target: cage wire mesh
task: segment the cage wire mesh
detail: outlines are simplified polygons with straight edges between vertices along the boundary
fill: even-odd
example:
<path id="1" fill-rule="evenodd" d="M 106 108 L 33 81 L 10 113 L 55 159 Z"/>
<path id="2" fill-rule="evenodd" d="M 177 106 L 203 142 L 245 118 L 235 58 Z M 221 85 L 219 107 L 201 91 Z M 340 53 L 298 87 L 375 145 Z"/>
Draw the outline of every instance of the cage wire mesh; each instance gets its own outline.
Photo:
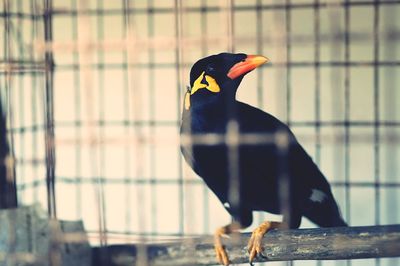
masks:
<path id="1" fill-rule="evenodd" d="M 7 113 L 9 139 L 15 162 L 19 203 L 24 204 L 41 203 L 51 216 L 61 219 L 82 219 L 93 245 L 140 242 L 214 233 L 214 229 L 229 222 L 230 218 L 216 198 L 182 160 L 179 149 L 179 128 L 183 97 L 191 65 L 201 57 L 225 51 L 267 55 L 271 62 L 245 78 L 238 92 L 238 99 L 267 111 L 287 123 L 329 180 L 347 222 L 351 225 L 395 224 L 400 222 L 399 144 L 400 118 L 398 79 L 400 68 L 400 1 L 378 0 L 271 0 L 171 1 L 158 0 L 140 1 L 70 0 L 2 0 L 0 22 L 2 33 L 0 66 L 1 98 Z M 354 261 L 294 262 L 291 265 L 399 265 L 400 259 L 371 259 Z M 272 215 L 257 213 L 254 225 L 268 218 L 280 219 Z M 302 227 L 314 227 L 303 218 Z M 267 265 L 287 265 L 280 262 Z"/>

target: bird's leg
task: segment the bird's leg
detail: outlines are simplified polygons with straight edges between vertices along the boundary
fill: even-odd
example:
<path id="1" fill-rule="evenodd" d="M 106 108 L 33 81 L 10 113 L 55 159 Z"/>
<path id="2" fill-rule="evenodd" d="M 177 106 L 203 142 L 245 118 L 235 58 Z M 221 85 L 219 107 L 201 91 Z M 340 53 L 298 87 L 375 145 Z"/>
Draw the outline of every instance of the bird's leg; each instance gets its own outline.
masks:
<path id="1" fill-rule="evenodd" d="M 227 235 L 234 232 L 238 232 L 242 228 L 240 224 L 236 222 L 227 225 L 219 228 L 215 231 L 214 238 L 214 246 L 216 254 L 217 259 L 221 264 L 225 265 L 229 265 L 229 259 L 225 249 L 223 245 L 222 244 L 221 238 L 223 237 L 227 237 Z"/>
<path id="2" fill-rule="evenodd" d="M 270 230 L 274 229 L 275 228 L 281 228 L 285 227 L 285 224 L 280 222 L 275 222 L 265 221 L 254 230 L 248 243 L 249 261 L 251 265 L 255 257 L 263 251 L 262 244 L 262 239 L 265 234 Z"/>

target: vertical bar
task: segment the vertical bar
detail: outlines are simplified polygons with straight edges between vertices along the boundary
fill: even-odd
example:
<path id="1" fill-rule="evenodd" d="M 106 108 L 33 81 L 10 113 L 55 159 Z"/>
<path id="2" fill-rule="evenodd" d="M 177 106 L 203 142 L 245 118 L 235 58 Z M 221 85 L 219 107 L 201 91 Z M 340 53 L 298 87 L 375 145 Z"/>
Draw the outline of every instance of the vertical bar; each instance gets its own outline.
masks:
<path id="1" fill-rule="evenodd" d="M 202 57 L 206 56 L 208 52 L 207 38 L 208 36 L 206 12 L 206 7 L 207 3 L 206 0 L 202 0 L 201 5 L 201 26 L 202 40 L 201 44 L 202 50 Z M 210 224 L 209 215 L 209 210 L 210 212 L 209 203 L 209 190 L 207 186 L 203 186 L 203 232 L 205 233 L 209 233 L 209 222 Z"/>
<path id="2" fill-rule="evenodd" d="M 52 50 L 46 50 L 45 55 L 45 63 L 46 67 L 45 76 L 45 114 L 46 122 L 45 120 L 46 129 L 45 133 L 46 159 L 46 177 L 47 191 L 48 211 L 50 218 L 56 218 L 57 216 L 56 212 L 55 193 L 55 170 L 56 164 L 55 160 L 54 131 L 54 94 L 53 96 L 54 68 L 53 54 Z M 44 26 L 45 42 L 48 44 L 53 41 L 52 22 L 52 0 L 44 0 L 44 12 L 43 16 L 44 20 Z"/>
<path id="3" fill-rule="evenodd" d="M 345 128 L 345 186 L 346 202 L 346 218 L 349 225 L 351 221 L 350 202 L 350 146 L 350 121 L 349 123 L 350 115 L 350 61 L 350 9 L 349 0 L 345 0 L 344 10 L 345 16 L 345 30 L 344 34 L 345 48 L 345 70 L 344 79 L 345 93 L 344 97 L 345 105 L 345 124 L 344 122 Z"/>
<path id="4" fill-rule="evenodd" d="M 237 111 L 236 106 L 233 102 L 228 102 L 226 109 L 228 121 L 226 126 L 225 143 L 227 150 L 227 159 L 228 181 L 228 194 L 227 196 L 233 215 L 241 218 L 242 207 L 241 202 L 241 195 L 242 197 L 241 189 L 239 159 L 240 131 L 240 126 L 237 120 Z M 227 23 L 227 35 L 228 51 L 233 53 L 235 48 L 234 43 L 234 17 L 233 12 L 234 4 L 234 0 L 226 0 L 226 8 L 225 8 Z M 239 222 L 242 223 L 242 222 L 239 218 Z"/>
<path id="5" fill-rule="evenodd" d="M 344 85 L 345 93 L 344 97 L 345 107 L 345 119 L 344 123 L 345 127 L 345 190 L 346 218 L 349 225 L 351 222 L 350 195 L 350 132 L 350 121 L 349 123 L 350 115 L 350 65 L 349 67 L 350 56 L 350 0 L 345 0 L 344 8 L 345 18 L 345 55 L 345 64 Z M 350 260 L 346 261 L 346 265 L 351 265 L 351 261 Z"/>
<path id="6" fill-rule="evenodd" d="M 228 178 L 228 202 L 230 203 L 232 212 L 240 218 L 241 208 L 241 188 L 240 177 L 239 160 L 240 130 L 238 121 L 236 119 L 236 114 L 233 104 L 229 104 L 228 111 L 230 118 L 227 123 L 225 139 L 227 148 Z"/>
<path id="7" fill-rule="evenodd" d="M 257 0 L 256 5 L 256 18 L 257 24 L 256 28 L 257 46 L 257 54 L 262 55 L 263 53 L 263 28 L 262 17 L 263 19 L 262 12 L 263 14 L 262 7 L 262 0 Z M 261 109 L 263 106 L 263 86 L 262 88 L 263 82 L 263 71 L 259 70 L 261 71 L 257 71 L 257 93 L 258 105 Z"/>
<path id="8" fill-rule="evenodd" d="M 45 55 L 45 106 L 44 111 L 46 132 L 45 130 L 46 162 L 46 177 L 48 209 L 49 216 L 51 219 L 50 227 L 53 223 L 53 219 L 57 219 L 55 195 L 55 168 L 56 164 L 55 157 L 55 150 L 54 117 L 54 69 L 53 50 L 46 50 Z M 52 43 L 53 39 L 52 16 L 53 9 L 52 0 L 44 0 L 44 12 L 43 16 L 44 22 L 44 35 L 46 44 Z M 58 240 L 58 236 L 53 236 L 50 241 L 48 257 L 49 256 L 49 265 L 61 265 L 61 255 Z"/>
<path id="9" fill-rule="evenodd" d="M 88 12 L 87 12 L 89 8 L 87 0 L 80 1 L 77 1 L 78 5 L 78 47 L 80 47 L 79 54 L 79 69 L 83 84 L 82 89 L 85 94 L 85 101 L 84 105 L 86 110 L 86 123 L 85 128 L 87 131 L 89 141 L 88 142 L 90 156 L 90 160 L 89 164 L 91 169 L 91 173 L 93 177 L 93 187 L 95 194 L 96 205 L 100 242 L 100 246 L 103 247 L 107 244 L 106 223 L 105 212 L 104 189 L 103 182 L 99 175 L 99 168 L 98 164 L 99 156 L 98 150 L 99 140 L 98 135 L 95 129 L 94 100 L 94 93 L 95 88 L 92 85 L 92 71 L 91 67 L 93 51 L 89 49 L 92 40 L 91 37 L 91 25 Z"/>
<path id="10" fill-rule="evenodd" d="M 319 7 L 320 1 L 318 0 L 314 0 L 314 65 L 315 85 L 314 83 L 315 89 L 315 122 L 316 120 L 315 127 L 316 140 L 315 147 L 315 159 L 317 164 L 319 165 L 321 161 L 321 134 L 320 123 L 321 117 L 320 113 L 321 113 L 320 109 L 321 85 L 320 72 L 320 33 L 321 35 L 320 26 L 320 5 Z M 318 266 L 322 266 L 322 261 L 317 261 L 316 264 Z"/>
<path id="11" fill-rule="evenodd" d="M 182 2 L 179 0 L 175 0 L 174 10 L 175 18 L 175 36 L 177 44 L 175 50 L 175 64 L 177 83 L 178 97 L 178 117 L 180 117 L 181 107 L 181 90 L 183 86 L 183 79 L 184 81 L 182 70 L 183 51 L 182 50 L 183 46 L 182 17 Z M 180 216 L 179 223 L 179 232 L 182 233 L 184 232 L 184 226 L 185 222 L 184 217 L 184 185 L 183 187 L 184 178 L 182 170 L 180 170 L 179 173 L 179 218 Z M 179 162 L 179 169 L 183 169 L 182 168 L 182 159 Z"/>
<path id="12" fill-rule="evenodd" d="M 375 221 L 376 225 L 380 225 L 380 219 L 379 215 L 380 211 L 380 196 L 379 192 L 380 178 L 380 163 L 379 165 L 380 157 L 380 136 L 379 131 L 380 111 L 380 101 L 379 84 L 380 80 L 379 69 L 379 54 L 380 50 L 379 31 L 379 18 L 379 0 L 374 0 L 374 27 L 373 31 L 374 39 L 374 153 L 375 183 Z"/>
<path id="13" fill-rule="evenodd" d="M 0 193 L 3 193 L 0 196 L 0 208 L 10 208 L 11 199 L 12 199 L 10 191 L 9 180 L 13 180 L 15 176 L 14 172 L 10 168 L 12 162 L 11 158 L 15 158 L 14 153 L 14 140 L 12 132 L 10 135 L 11 145 L 11 149 L 9 148 L 7 138 L 7 120 L 3 112 L 2 97 L 2 91 L 0 87 L 0 133 L 0 142 L 4 150 L 0 150 L 0 167 L 3 167 L 0 179 Z M 4 90 L 6 102 L 5 102 L 8 112 L 9 128 L 13 128 L 12 83 L 12 74 L 11 63 L 13 55 L 13 51 L 11 29 L 11 16 L 5 16 L 4 21 L 4 58 L 8 67 L 5 72 Z M 15 218 L 10 215 L 8 218 L 9 230 L 7 233 L 9 241 L 8 246 L 9 251 L 5 258 L 5 263 L 14 262 L 16 253 L 16 231 L 14 222 Z M 11 11 L 11 1 L 7 0 L 3 0 L 3 7 L 4 13 L 9 15 Z M 10 176 L 10 174 L 14 174 L 14 176 Z M 11 152 L 12 157 L 9 156 Z"/>
<path id="14" fill-rule="evenodd" d="M 27 89 L 24 86 L 24 78 L 25 74 L 23 71 L 20 73 L 18 73 L 18 90 L 19 90 L 18 94 L 20 98 L 19 108 L 18 113 L 19 111 L 19 119 L 21 127 L 25 126 L 24 121 L 25 123 L 25 109 L 26 107 L 23 99 L 25 99 L 24 93 Z M 21 132 L 19 138 L 20 149 L 19 150 L 19 156 L 22 162 L 26 157 L 25 137 L 24 132 Z M 24 42 L 22 34 L 18 34 L 19 38 L 18 42 L 19 48 L 19 56 L 21 61 L 25 61 L 24 45 L 23 47 Z M 24 184 L 26 174 L 25 169 L 25 165 L 20 164 L 19 171 L 19 183 Z M 22 33 L 24 30 L 24 25 L 22 22 L 22 18 L 18 18 L 18 28 Z M 22 0 L 17 0 L 17 12 L 22 14 Z M 24 201 L 23 200 L 23 193 L 20 193 L 20 200 Z M 33 163 L 34 159 L 33 161 L 28 163 Z M 32 92 L 34 90 L 31 88 Z"/>
<path id="15" fill-rule="evenodd" d="M 74 67 L 73 71 L 74 89 L 75 98 L 74 96 L 75 108 L 75 136 L 76 140 L 75 145 L 75 154 L 76 176 L 75 184 L 76 186 L 76 212 L 77 218 L 82 218 L 82 165 L 81 163 L 82 157 L 81 153 L 82 139 L 81 129 L 82 125 L 81 111 L 80 80 L 79 73 Z M 77 44 L 78 38 L 78 31 L 77 33 L 78 25 L 77 16 L 74 14 L 71 15 L 72 23 L 72 34 L 73 42 Z M 76 65 L 79 61 L 79 56 L 77 52 L 73 52 L 73 64 Z M 77 0 L 73 0 L 71 5 L 76 11 L 78 8 Z"/>
<path id="16" fill-rule="evenodd" d="M 341 44 L 342 39 L 343 31 L 340 20 L 337 19 L 342 11 L 342 8 L 330 6 L 326 8 L 328 8 L 330 24 L 330 31 L 331 39 L 333 40 L 330 49 L 330 62 L 344 54 Z M 344 151 L 340 145 L 334 145 L 332 152 L 333 158 L 331 163 L 335 166 L 333 169 L 333 179 L 337 179 L 340 175 L 344 179 L 343 172 L 344 166 L 343 155 L 343 151 Z M 330 91 L 331 95 L 337 95 L 337 88 L 343 85 L 342 81 L 343 79 L 343 75 L 342 71 L 343 67 L 330 67 Z M 332 115 L 339 113 L 343 110 L 337 106 L 343 106 L 342 97 L 332 97 L 331 108 Z M 335 137 L 342 136 L 342 128 L 341 124 L 337 125 L 333 125 L 333 133 Z"/>
<path id="17" fill-rule="evenodd" d="M 278 167 L 279 179 L 278 185 L 279 187 L 279 197 L 280 209 L 283 216 L 287 221 L 289 226 L 290 226 L 292 218 L 290 213 L 291 205 L 290 199 L 291 183 L 289 175 L 288 177 L 287 169 L 288 165 L 287 164 L 289 144 L 287 139 L 288 137 L 286 132 L 282 133 L 278 132 L 277 135 L 277 143 L 278 155 L 279 169 Z M 287 124 L 290 128 L 291 124 L 291 99 L 292 95 L 291 78 L 291 46 L 292 48 L 291 39 L 291 30 L 292 32 L 291 23 L 291 7 L 292 5 L 291 0 L 286 0 L 285 12 L 286 26 L 286 87 L 287 85 L 286 97 L 287 107 L 286 105 L 287 119 Z M 294 262 L 288 262 L 288 265 L 292 265 Z"/>
<path id="18" fill-rule="evenodd" d="M 285 12 L 286 28 L 286 86 L 287 84 L 286 93 L 286 108 L 287 124 L 290 128 L 291 124 L 291 64 L 290 66 L 291 60 L 291 7 L 290 9 L 291 4 L 291 0 L 286 0 Z"/>
<path id="19" fill-rule="evenodd" d="M 225 47 L 226 51 L 232 53 L 234 50 L 234 39 L 233 12 L 234 0 L 219 0 L 219 4 L 220 24 L 219 26 L 223 31 L 220 40 L 222 46 Z"/>
<path id="20" fill-rule="evenodd" d="M 320 126 L 321 114 L 320 99 L 321 95 L 320 68 L 320 33 L 321 35 L 320 28 L 320 6 L 319 8 L 320 0 L 314 0 L 314 32 L 315 36 L 314 43 L 314 58 L 315 86 L 315 121 L 316 119 L 315 128 L 316 139 L 315 148 L 316 148 L 315 155 L 316 161 L 318 165 L 320 163 L 321 155 L 321 131 Z"/>
<path id="21" fill-rule="evenodd" d="M 227 11 L 227 38 L 228 42 L 227 43 L 228 45 L 227 50 L 230 52 L 234 52 L 235 48 L 234 41 L 234 19 L 233 12 L 234 4 L 234 0 L 226 0 L 227 2 L 226 13 Z"/>
<path id="22" fill-rule="evenodd" d="M 35 89 L 40 86 L 38 86 L 39 81 L 38 77 L 37 72 L 33 72 L 32 77 L 32 83 L 31 83 L 33 91 L 32 99 L 31 103 L 32 103 L 31 109 L 32 115 L 32 123 L 35 127 L 32 132 L 33 138 L 32 149 L 37 152 L 38 149 L 38 142 L 39 136 L 38 129 L 39 129 L 38 107 L 37 103 L 39 98 L 41 95 L 39 91 Z M 37 4 L 36 0 L 31 0 L 31 10 L 33 10 L 33 15 L 35 19 L 32 28 L 31 35 L 31 39 L 32 43 L 35 38 L 39 38 L 38 29 L 39 24 L 41 20 L 36 19 L 42 16 L 39 13 Z M 34 184 L 39 184 L 38 168 L 39 170 L 39 162 L 35 160 L 33 172 L 34 176 L 33 180 Z M 32 189 L 33 189 L 33 202 L 38 202 L 38 190 L 36 185 L 34 185 Z M 34 55 L 32 52 L 30 59 L 34 62 Z"/>
<path id="23" fill-rule="evenodd" d="M 142 97 L 141 93 L 141 89 L 137 81 L 139 78 L 134 67 L 134 64 L 138 57 L 138 49 L 133 29 L 133 24 L 128 24 L 129 27 L 127 32 L 129 43 L 126 41 L 127 60 L 128 58 L 127 67 L 129 78 L 128 80 L 129 90 L 131 97 L 129 100 L 132 102 L 129 107 L 131 108 L 132 118 L 135 123 L 134 131 L 135 143 L 132 145 L 135 152 L 132 157 L 136 159 L 137 168 L 135 167 L 135 176 L 139 181 L 143 177 L 144 171 L 143 172 L 144 162 L 143 156 L 144 148 L 144 135 L 142 131 L 142 125 L 140 122 L 142 119 L 143 105 L 141 101 Z M 139 234 L 139 243 L 137 246 L 137 256 L 136 265 L 143 266 L 148 265 L 147 247 L 143 244 L 145 240 L 143 234 Z M 144 232 L 148 223 L 146 217 L 145 208 L 141 205 L 137 206 L 136 215 L 138 223 L 138 232 Z M 143 189 L 147 187 L 139 182 L 136 185 L 136 199 L 138 203 L 143 203 L 145 199 L 144 194 L 146 193 Z"/>
<path id="24" fill-rule="evenodd" d="M 13 158 L 15 158 L 14 153 L 13 137 L 11 134 L 11 150 L 8 146 L 7 141 L 7 129 L 6 118 L 3 114 L 2 104 L 0 104 L 0 111 L 1 121 L 0 129 L 1 139 L 0 140 L 3 145 L 4 149 L 0 151 L 0 166 L 4 165 L 3 172 L 0 177 L 0 209 L 7 208 L 13 208 L 17 206 L 17 195 L 15 177 L 15 171 Z M 5 29 L 4 34 L 4 50 L 6 63 L 11 66 L 12 55 L 11 38 L 11 26 L 10 17 L 6 16 L 4 20 Z M 12 125 L 12 108 L 11 104 L 12 100 L 11 81 L 11 72 L 6 72 L 5 81 L 8 115 L 10 122 L 9 124 Z M 4 12 L 10 12 L 10 2 L 6 0 L 4 2 Z M 2 100 L 0 96 L 0 102 Z M 1 90 L 0 95 L 1 96 Z"/>
<path id="25" fill-rule="evenodd" d="M 375 224 L 378 225 L 380 224 L 380 132 L 379 128 L 380 114 L 380 104 L 379 82 L 380 82 L 379 75 L 379 54 L 380 50 L 379 31 L 380 22 L 379 9 L 379 0 L 374 0 L 374 22 L 373 26 L 374 48 L 374 113 L 374 168 L 375 190 Z M 380 265 L 381 260 L 375 259 L 376 266 Z"/>
<path id="26" fill-rule="evenodd" d="M 399 77 L 398 75 L 399 67 L 382 67 L 384 74 L 380 76 L 385 85 L 381 87 L 387 93 L 382 93 L 380 96 L 384 107 L 382 115 L 382 119 L 385 117 L 393 117 L 393 114 L 399 114 L 400 109 L 397 103 L 400 96 L 400 92 L 398 83 Z M 384 52 L 382 55 L 384 60 L 389 60 L 393 58 L 399 58 L 399 51 L 398 53 L 399 42 L 390 38 L 390 32 L 395 28 L 398 21 L 398 14 L 399 5 L 395 8 L 381 8 L 381 22 L 385 29 L 386 30 L 380 32 L 385 33 L 385 45 L 382 45 L 382 51 Z M 381 157 L 386 159 L 384 165 L 380 165 L 381 169 L 392 169 L 395 175 L 391 178 L 393 182 L 400 173 L 399 171 L 394 170 L 398 164 L 400 152 L 396 145 L 389 145 L 385 142 L 385 155 Z M 396 202 L 390 210 L 389 212 L 383 213 L 381 215 L 386 215 L 385 220 L 394 221 L 399 220 L 400 214 L 400 188 L 396 188 L 396 193 L 387 193 L 391 190 L 386 189 L 385 197 L 386 201 L 391 203 Z M 400 130 L 400 125 L 398 123 L 391 131 L 387 127 L 385 133 L 386 137 L 390 131 L 395 132 Z M 381 207 L 380 211 L 385 211 L 385 209 Z M 399 144 L 399 142 L 389 144 Z M 394 262 L 392 266 L 396 266 Z"/>
<path id="27" fill-rule="evenodd" d="M 104 68 L 105 63 L 104 54 L 104 49 L 98 49 L 97 53 L 99 64 L 98 72 L 99 100 L 98 105 L 100 128 L 99 126 L 98 151 L 99 158 L 98 173 L 98 181 L 100 185 L 101 193 L 100 202 L 102 210 L 102 220 L 104 237 L 104 245 L 107 245 L 107 230 L 106 207 L 106 195 L 104 189 L 104 181 L 105 163 L 106 165 L 105 156 L 106 151 L 104 143 L 105 143 L 104 139 L 105 131 L 104 127 L 105 121 L 104 117 L 105 105 L 105 98 L 104 77 L 105 73 Z M 104 42 L 104 4 L 103 6 L 104 0 L 98 0 L 97 3 L 98 10 L 100 11 L 97 15 L 97 42 Z"/>
<path id="28" fill-rule="evenodd" d="M 99 71 L 98 79 L 99 89 L 98 93 L 99 97 L 98 101 L 99 123 L 98 140 L 97 144 L 99 164 L 93 167 L 98 169 L 98 180 L 100 195 L 99 199 L 100 199 L 101 214 L 102 232 L 102 245 L 107 247 L 108 239 L 106 197 L 106 193 L 104 188 L 107 184 L 104 182 L 105 178 L 104 174 L 105 172 L 105 164 L 106 166 L 105 155 L 106 151 L 104 142 L 105 130 L 105 120 L 104 116 L 105 108 L 105 92 L 104 83 L 105 85 L 104 77 L 105 73 L 104 68 L 105 68 L 104 49 L 98 49 L 97 53 L 99 64 L 98 73 Z M 97 7 L 99 12 L 96 14 L 97 20 L 97 41 L 100 43 L 104 42 L 104 0 L 97 0 Z M 90 9 L 90 2 L 89 4 L 88 4 Z"/>
<path id="29" fill-rule="evenodd" d="M 150 47 L 148 48 L 149 60 L 149 96 L 150 94 L 149 101 L 150 121 L 151 119 L 150 128 L 150 136 L 155 136 L 155 123 L 154 125 L 155 117 L 155 81 L 154 77 L 155 73 L 155 62 L 154 48 Z M 151 163 L 150 171 L 150 175 L 151 183 L 150 181 L 151 201 L 151 231 L 156 233 L 157 229 L 157 211 L 156 184 L 156 176 L 155 178 L 157 164 L 156 163 L 154 146 L 150 144 L 150 165 Z M 154 18 L 155 20 L 154 11 L 154 0 L 148 0 L 148 36 L 150 40 L 154 38 Z"/>
<path id="30" fill-rule="evenodd" d="M 291 184 L 290 178 L 287 171 L 288 164 L 287 163 L 288 157 L 289 141 L 289 137 L 286 132 L 279 132 L 279 130 L 276 134 L 275 148 L 277 149 L 278 161 L 278 173 L 279 177 L 278 186 L 279 204 L 281 213 L 290 227 L 292 217 L 290 212 L 291 208 L 291 200 L 290 196 Z M 291 121 L 291 98 L 292 94 L 291 89 L 291 46 L 292 48 L 291 39 L 291 11 L 292 5 L 291 0 L 286 0 L 285 12 L 286 28 L 285 26 L 286 36 L 286 86 L 287 84 L 286 93 L 286 100 L 287 104 L 286 108 L 287 114 L 287 123 L 290 128 Z"/>
<path id="31" fill-rule="evenodd" d="M 185 83 L 186 85 L 186 76 L 184 62 L 185 49 L 184 40 L 184 14 L 187 10 L 184 5 L 184 1 L 176 0 L 175 3 L 175 23 L 176 53 L 175 63 L 177 78 L 177 86 L 178 94 L 177 107 L 178 113 L 177 117 L 181 117 L 182 108 L 186 108 L 181 104 L 182 101 L 180 97 Z M 185 163 L 185 169 L 182 169 L 182 160 L 180 160 L 179 165 L 180 171 L 184 170 L 184 175 L 181 171 L 179 174 L 180 179 L 179 184 L 180 188 L 179 192 L 180 210 L 181 215 L 180 224 L 180 230 L 179 234 L 183 236 L 185 228 L 190 234 L 193 230 L 193 226 L 195 223 L 193 209 L 193 199 L 194 195 L 193 190 L 194 184 L 185 180 L 189 176 L 188 167 Z M 189 248 L 190 253 L 189 257 L 192 258 L 194 255 L 195 247 L 193 239 L 184 240 L 184 245 Z M 193 149 L 192 143 L 188 146 L 189 153 L 192 153 Z M 189 93 L 189 89 L 186 90 L 185 97 Z M 189 127 L 189 136 L 191 136 L 191 127 Z M 191 260 L 188 264 L 195 264 Z M 188 116 L 191 116 L 190 111 Z M 183 202 L 186 201 L 186 204 Z"/>
<path id="32" fill-rule="evenodd" d="M 125 159 L 125 202 L 126 206 L 125 213 L 125 234 L 127 235 L 132 230 L 131 221 L 131 210 L 132 206 L 131 201 L 131 195 L 130 191 L 131 187 L 131 183 L 129 182 L 131 170 L 130 163 L 132 159 L 131 152 L 131 145 L 125 145 L 125 151 L 124 149 Z M 125 135 L 130 139 L 131 135 L 131 131 L 129 125 L 130 120 L 131 122 L 130 111 L 130 97 L 131 97 L 129 89 L 129 75 L 128 66 L 129 60 L 128 55 L 128 51 L 126 48 L 124 51 L 124 70 L 124 82 L 123 80 L 124 88 L 124 123 Z M 124 37 L 126 41 L 129 39 L 129 33 L 132 29 L 131 30 L 132 25 L 130 13 L 131 4 L 130 0 L 124 0 L 123 5 L 123 15 Z"/>
<path id="33" fill-rule="evenodd" d="M 15 173 L 13 169 L 14 167 L 12 158 L 15 158 L 14 153 L 14 143 L 13 134 L 11 134 L 11 152 L 7 142 L 7 127 L 6 118 L 3 114 L 3 110 L 1 90 L 0 91 L 0 145 L 1 143 L 0 152 L 0 198 L 0 209 L 7 208 L 16 207 L 17 203 L 16 198 L 16 189 L 13 189 L 13 185 L 15 188 Z M 4 57 L 6 65 L 10 67 L 6 69 L 5 78 L 5 87 L 6 103 L 8 111 L 8 116 L 10 128 L 12 128 L 13 117 L 12 106 L 12 76 L 11 61 L 13 56 L 12 51 L 11 20 L 10 16 L 6 16 L 4 19 L 5 32 L 4 30 Z M 8 215 L 9 232 L 6 232 L 8 239 L 8 247 L 9 251 L 5 258 L 5 263 L 11 262 L 11 263 L 15 261 L 14 257 L 16 254 L 16 237 L 15 233 L 16 231 L 13 217 Z M 9 15 L 11 8 L 11 2 L 8 0 L 4 0 L 3 4 L 4 12 Z"/>
<path id="34" fill-rule="evenodd" d="M 291 197 L 290 193 L 291 189 L 290 177 L 288 171 L 288 154 L 291 143 L 289 141 L 289 137 L 286 131 L 279 131 L 275 133 L 275 148 L 277 152 L 277 161 L 278 185 L 278 189 L 279 207 L 285 221 L 290 227 L 291 223 L 291 215 L 290 211 L 291 207 Z"/>

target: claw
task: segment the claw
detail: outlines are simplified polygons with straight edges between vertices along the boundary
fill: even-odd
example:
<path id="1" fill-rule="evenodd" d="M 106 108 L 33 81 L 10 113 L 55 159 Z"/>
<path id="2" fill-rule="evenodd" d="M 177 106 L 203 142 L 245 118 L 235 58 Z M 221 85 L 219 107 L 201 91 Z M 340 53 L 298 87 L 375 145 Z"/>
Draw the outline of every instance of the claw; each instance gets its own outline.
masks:
<path id="1" fill-rule="evenodd" d="M 224 247 L 223 246 L 221 241 L 221 237 L 225 235 L 225 231 L 224 227 L 218 229 L 217 230 L 214 235 L 214 247 L 216 254 L 217 259 L 219 263 L 226 266 L 229 265 L 229 259 Z"/>
<path id="2" fill-rule="evenodd" d="M 262 239 L 265 233 L 264 230 L 260 230 L 258 227 L 253 233 L 251 236 L 248 247 L 249 255 L 249 262 L 252 263 L 254 259 L 257 255 L 263 251 L 262 244 Z"/>
<path id="3" fill-rule="evenodd" d="M 248 243 L 249 261 L 250 265 L 253 265 L 253 261 L 254 259 L 257 255 L 261 255 L 265 257 L 262 253 L 263 252 L 262 241 L 264 235 L 270 230 L 274 228 L 280 227 L 280 223 L 275 222 L 271 222 L 265 221 L 258 227 L 254 230 L 252 234 Z"/>
<path id="4" fill-rule="evenodd" d="M 217 259 L 219 263 L 228 266 L 230 263 L 227 253 L 223 245 L 222 244 L 221 239 L 222 237 L 231 238 L 228 234 L 237 232 L 241 229 L 241 225 L 237 222 L 233 222 L 233 223 L 217 229 L 214 235 L 214 247 L 216 254 Z"/>
<path id="5" fill-rule="evenodd" d="M 218 262 L 223 265 L 228 266 L 229 264 L 229 259 L 225 250 L 223 246 L 215 245 L 215 250 Z"/>

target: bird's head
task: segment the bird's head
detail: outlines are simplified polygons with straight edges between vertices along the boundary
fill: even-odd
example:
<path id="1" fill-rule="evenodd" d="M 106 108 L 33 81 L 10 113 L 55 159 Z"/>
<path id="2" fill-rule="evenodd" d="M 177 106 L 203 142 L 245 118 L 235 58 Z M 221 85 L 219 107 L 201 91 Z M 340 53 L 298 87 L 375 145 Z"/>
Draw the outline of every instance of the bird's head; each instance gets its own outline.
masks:
<path id="1" fill-rule="evenodd" d="M 236 91 L 241 81 L 246 74 L 268 61 L 266 57 L 255 55 L 224 53 L 217 54 L 206 57 L 196 62 L 191 69 L 190 76 L 190 88 L 185 97 L 185 109 L 189 110 L 192 105 L 202 105 L 206 103 L 213 102 L 218 99 L 226 98 L 228 99 L 235 98 Z"/>

